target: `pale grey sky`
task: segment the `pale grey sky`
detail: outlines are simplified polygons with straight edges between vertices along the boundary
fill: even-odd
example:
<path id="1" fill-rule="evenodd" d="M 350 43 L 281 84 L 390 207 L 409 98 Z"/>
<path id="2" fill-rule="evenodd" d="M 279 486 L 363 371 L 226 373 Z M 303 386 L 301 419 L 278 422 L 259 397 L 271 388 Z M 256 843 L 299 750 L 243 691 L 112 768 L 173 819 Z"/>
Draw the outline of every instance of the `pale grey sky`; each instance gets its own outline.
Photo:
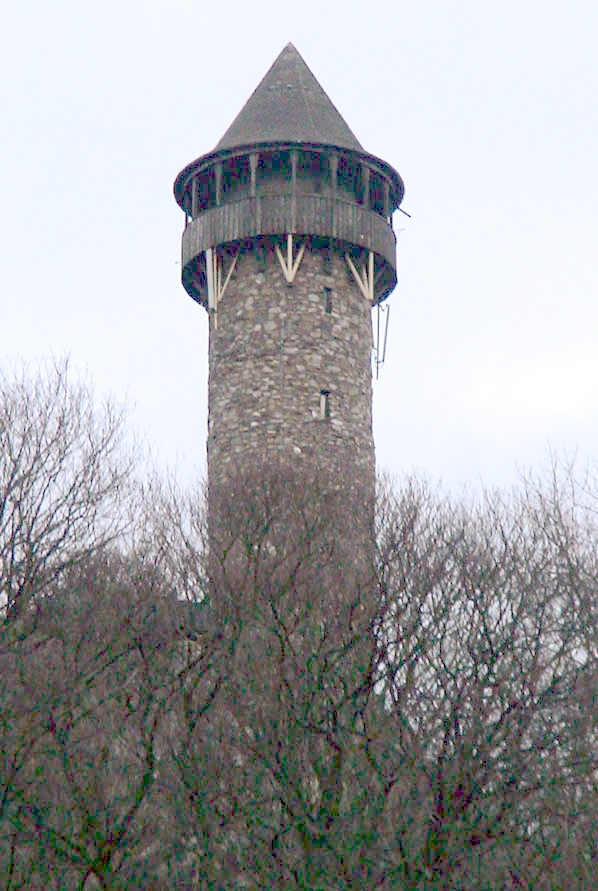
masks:
<path id="1" fill-rule="evenodd" d="M 398 475 L 416 469 L 456 489 L 466 482 L 509 485 L 520 467 L 545 463 L 548 445 L 587 458 L 598 455 L 598 233 L 597 4 L 592 0 L 504 0 L 497 2 L 426 0 L 283 4 L 259 0 L 218 4 L 195 0 L 104 0 L 96 4 L 62 0 L 3 0 L 0 39 L 0 359 L 70 353 L 74 367 L 91 373 L 99 389 L 134 402 L 133 421 L 147 434 L 159 456 L 186 480 L 203 471 L 207 412 L 207 319 L 179 285 L 179 249 L 183 218 L 171 195 L 173 178 L 186 163 L 211 150 L 287 41 L 293 42 L 366 149 L 390 162 L 404 176 L 410 221 L 398 214 L 399 285 L 393 294 L 386 364 L 373 391 L 378 466 Z"/>

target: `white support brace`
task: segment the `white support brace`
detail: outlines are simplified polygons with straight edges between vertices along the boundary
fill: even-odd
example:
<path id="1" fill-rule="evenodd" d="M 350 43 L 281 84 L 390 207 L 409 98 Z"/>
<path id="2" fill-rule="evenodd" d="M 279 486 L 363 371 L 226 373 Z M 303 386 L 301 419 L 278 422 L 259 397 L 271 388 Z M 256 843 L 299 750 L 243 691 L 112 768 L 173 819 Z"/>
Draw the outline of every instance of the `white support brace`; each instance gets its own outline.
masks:
<path id="1" fill-rule="evenodd" d="M 286 260 L 279 246 L 275 244 L 275 252 L 286 280 L 289 285 L 293 282 L 304 254 L 305 248 L 305 244 L 301 245 L 295 258 L 293 256 L 293 236 L 291 232 L 287 236 L 287 256 Z"/>
<path id="2" fill-rule="evenodd" d="M 369 251 L 368 261 L 368 265 L 363 264 L 361 274 L 358 270 L 349 254 L 345 254 L 345 258 L 351 272 L 364 297 L 372 306 L 375 302 L 374 281 L 374 252 Z"/>
<path id="3" fill-rule="evenodd" d="M 230 280 L 238 259 L 239 251 L 234 255 L 230 266 L 223 280 L 223 266 L 222 259 L 216 250 L 210 248 L 205 251 L 208 295 L 208 307 L 214 318 L 214 327 L 217 328 L 217 316 L 218 306 L 223 297 Z"/>

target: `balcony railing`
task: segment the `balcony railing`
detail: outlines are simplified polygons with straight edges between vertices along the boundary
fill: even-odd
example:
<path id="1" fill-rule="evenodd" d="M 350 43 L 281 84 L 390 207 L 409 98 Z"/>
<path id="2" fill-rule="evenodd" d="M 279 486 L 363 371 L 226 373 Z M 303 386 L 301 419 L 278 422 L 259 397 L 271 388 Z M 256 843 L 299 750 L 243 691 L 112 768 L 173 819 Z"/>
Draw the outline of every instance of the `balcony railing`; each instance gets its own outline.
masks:
<path id="1" fill-rule="evenodd" d="M 325 238 L 373 251 L 395 271 L 396 267 L 396 240 L 392 228 L 384 217 L 362 205 L 336 197 L 317 195 L 277 194 L 243 198 L 203 211 L 188 224 L 183 235 L 182 250 L 183 268 L 206 249 L 236 242 L 241 242 L 261 236 L 291 234 Z"/>

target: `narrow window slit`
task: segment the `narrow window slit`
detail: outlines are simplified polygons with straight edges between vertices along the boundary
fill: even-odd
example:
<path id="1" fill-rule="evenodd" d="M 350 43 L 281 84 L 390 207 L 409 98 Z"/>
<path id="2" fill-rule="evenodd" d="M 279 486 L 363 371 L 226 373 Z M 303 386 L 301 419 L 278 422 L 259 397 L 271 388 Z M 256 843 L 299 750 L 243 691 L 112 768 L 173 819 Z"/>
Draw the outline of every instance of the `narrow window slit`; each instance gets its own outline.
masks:
<path id="1" fill-rule="evenodd" d="M 320 397 L 320 420 L 327 420 L 330 416 L 330 392 L 327 390 L 321 390 Z"/>
<path id="2" fill-rule="evenodd" d="M 325 306 L 325 310 L 326 314 L 332 314 L 332 290 L 328 287 L 324 287 Z"/>

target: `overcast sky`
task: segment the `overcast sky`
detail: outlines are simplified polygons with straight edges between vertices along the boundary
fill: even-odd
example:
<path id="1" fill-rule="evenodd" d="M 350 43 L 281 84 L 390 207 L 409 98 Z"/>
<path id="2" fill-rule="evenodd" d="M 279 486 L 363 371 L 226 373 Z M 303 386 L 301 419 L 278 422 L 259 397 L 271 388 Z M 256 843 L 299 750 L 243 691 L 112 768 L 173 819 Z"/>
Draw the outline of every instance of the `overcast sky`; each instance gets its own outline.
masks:
<path id="1" fill-rule="evenodd" d="M 593 0 L 504 0 L 500 2 L 409 0 L 282 3 L 192 0 L 3 0 L 0 36 L 0 359 L 70 353 L 74 367 L 93 376 L 98 390 L 132 402 L 134 423 L 147 435 L 158 458 L 186 480 L 204 472 L 207 405 L 207 318 L 181 287 L 179 257 L 183 216 L 172 196 L 172 180 L 183 166 L 215 145 L 285 44 L 291 39 L 366 150 L 385 159 L 400 172 L 407 186 L 403 206 L 413 219 L 397 214 L 399 283 L 392 296 L 387 361 L 374 388 L 374 425 L 378 466 L 400 476 L 415 469 L 455 490 L 465 483 L 509 486 L 520 468 L 545 464 L 549 447 L 587 459 L 598 453 L 598 101 L 598 4 Z"/>

